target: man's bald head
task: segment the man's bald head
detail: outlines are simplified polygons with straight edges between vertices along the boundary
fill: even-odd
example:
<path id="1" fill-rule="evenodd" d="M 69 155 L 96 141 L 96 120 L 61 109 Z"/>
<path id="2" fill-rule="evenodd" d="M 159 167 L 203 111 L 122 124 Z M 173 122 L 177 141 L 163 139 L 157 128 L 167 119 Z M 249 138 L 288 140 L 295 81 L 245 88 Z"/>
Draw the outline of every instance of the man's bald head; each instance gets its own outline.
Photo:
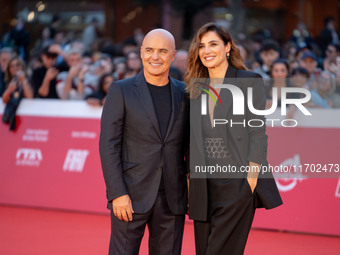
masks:
<path id="1" fill-rule="evenodd" d="M 153 29 L 155 30 L 151 30 L 145 37 L 143 41 L 142 48 L 146 44 L 151 40 L 160 40 L 166 42 L 171 46 L 172 50 L 175 50 L 175 40 L 172 34 L 168 31 L 164 29 Z"/>
<path id="2" fill-rule="evenodd" d="M 175 41 L 173 35 L 169 32 L 163 29 L 156 29 L 149 32 L 145 37 L 142 44 L 141 49 L 141 57 L 143 64 L 144 75 L 146 79 L 146 81 L 154 85 L 164 85 L 168 83 L 168 76 L 170 67 L 176 55 L 175 45 Z"/>

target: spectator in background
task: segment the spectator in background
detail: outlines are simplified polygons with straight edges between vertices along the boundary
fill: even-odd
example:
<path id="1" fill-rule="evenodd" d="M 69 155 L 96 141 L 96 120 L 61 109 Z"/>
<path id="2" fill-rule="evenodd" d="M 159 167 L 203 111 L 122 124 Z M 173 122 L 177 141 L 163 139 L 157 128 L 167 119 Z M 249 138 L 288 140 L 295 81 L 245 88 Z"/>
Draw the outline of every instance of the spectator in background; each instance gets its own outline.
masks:
<path id="1" fill-rule="evenodd" d="M 63 49 L 62 49 L 60 44 L 54 44 L 56 43 L 52 44 L 51 44 L 49 48 L 49 51 L 54 53 L 57 54 L 57 58 L 55 64 L 56 65 L 58 66 L 60 72 L 61 71 L 67 71 L 68 69 L 67 62 L 66 64 L 67 56 L 67 55 Z"/>
<path id="2" fill-rule="evenodd" d="M 308 83 L 309 81 L 309 75 L 308 71 L 304 68 L 300 67 L 296 67 L 298 68 L 293 69 L 291 73 L 291 79 L 289 79 L 289 84 L 293 87 L 298 88 L 309 89 Z M 305 96 L 301 93 L 289 93 L 290 98 L 301 98 Z M 292 108 L 291 105 L 289 110 L 291 111 L 288 113 L 292 115 L 288 118 L 293 119 L 293 114 L 295 113 L 296 107 Z M 313 105 L 310 101 L 303 104 L 306 107 L 310 107 Z"/>
<path id="3" fill-rule="evenodd" d="M 129 52 L 134 51 L 139 51 L 140 48 L 142 44 L 143 40 L 145 36 L 141 28 L 137 28 L 133 30 L 133 35 L 125 39 L 122 46 L 122 51 L 123 55 L 127 56 Z"/>
<path id="4" fill-rule="evenodd" d="M 134 39 L 138 48 L 140 48 L 142 45 L 143 40 L 144 40 L 145 35 L 142 30 L 141 28 L 136 28 L 133 33 Z"/>
<path id="5" fill-rule="evenodd" d="M 267 82 L 270 78 L 270 70 L 272 65 L 274 61 L 280 57 L 280 47 L 279 45 L 276 41 L 269 39 L 265 41 L 262 44 L 260 51 L 260 57 L 263 63 L 261 67 L 260 68 L 256 68 L 254 71 L 262 75 L 263 79 Z"/>
<path id="6" fill-rule="evenodd" d="M 3 30 L 2 28 L 3 33 L 0 36 L 0 48 L 5 48 L 9 47 L 9 48 L 13 47 L 13 43 L 11 42 L 10 35 L 11 28 L 9 24 L 8 23 L 4 23 L 6 24 L 3 24 Z"/>
<path id="7" fill-rule="evenodd" d="M 106 73 L 100 77 L 98 87 L 99 85 L 99 87 L 98 91 L 95 92 L 86 97 L 86 100 L 88 104 L 95 106 L 102 106 L 104 103 L 110 86 L 114 80 L 114 79 L 111 73 Z"/>
<path id="8" fill-rule="evenodd" d="M 241 44 L 236 46 L 239 48 L 241 56 L 247 68 L 251 68 L 251 61 L 249 59 L 249 51 L 245 45 L 243 45 Z"/>
<path id="9" fill-rule="evenodd" d="M 124 56 L 126 56 L 132 51 L 133 51 L 137 52 L 139 49 L 136 42 L 135 42 L 134 38 L 127 38 L 123 43 L 123 47 L 122 52 Z"/>
<path id="10" fill-rule="evenodd" d="M 179 80 L 183 81 L 184 75 L 186 72 L 187 68 L 186 64 L 188 55 L 188 52 L 185 50 L 178 50 L 174 61 L 172 65 L 178 69 L 180 73 L 180 78 Z"/>
<path id="11" fill-rule="evenodd" d="M 309 89 L 315 89 L 315 84 L 313 81 L 315 78 L 316 77 L 320 75 L 321 71 L 317 66 L 318 66 L 318 64 L 317 59 L 315 55 L 312 51 L 308 51 L 304 53 L 301 58 L 301 67 L 305 68 L 308 71 L 309 75 L 309 81 L 308 86 L 309 84 Z"/>
<path id="12" fill-rule="evenodd" d="M 171 64 L 169 71 L 169 76 L 170 76 L 175 79 L 180 80 L 181 80 L 183 76 L 182 75 L 179 69 L 176 67 L 172 65 Z"/>
<path id="13" fill-rule="evenodd" d="M 36 41 L 33 51 L 36 52 L 41 52 L 41 50 L 47 46 L 51 45 L 53 41 L 53 39 L 51 39 L 51 32 L 49 27 L 45 27 L 42 31 L 41 33 L 41 37 Z"/>
<path id="14" fill-rule="evenodd" d="M 140 54 L 136 51 L 132 51 L 127 54 L 127 71 L 124 78 L 129 78 L 135 76 L 141 71 L 142 67 L 142 62 L 140 56 Z"/>
<path id="15" fill-rule="evenodd" d="M 53 15 L 52 22 L 49 28 L 50 32 L 50 39 L 54 40 L 54 39 L 56 35 L 59 31 L 58 32 L 61 22 L 61 20 L 59 15 Z"/>
<path id="16" fill-rule="evenodd" d="M 297 45 L 300 46 L 306 44 L 308 45 L 312 43 L 312 40 L 306 26 L 303 22 L 299 22 L 296 29 L 293 30 L 293 34 L 291 40 L 293 42 Z"/>
<path id="17" fill-rule="evenodd" d="M 86 52 L 85 49 L 85 47 L 82 41 L 77 39 L 75 40 L 71 41 L 66 44 L 62 45 L 58 44 L 53 44 L 57 46 L 54 46 L 60 48 L 58 49 L 53 49 L 56 50 L 58 53 L 63 55 L 58 55 L 57 59 L 56 64 L 61 67 L 61 71 L 68 71 L 68 66 L 66 62 L 67 58 L 67 56 L 66 52 L 70 52 L 69 51 L 74 49 L 79 51 L 82 52 L 83 58 L 83 60 L 88 57 L 90 62 L 92 63 L 92 56 L 90 52 Z"/>
<path id="18" fill-rule="evenodd" d="M 262 42 L 267 39 L 268 39 L 266 35 L 262 32 L 264 31 L 257 31 L 252 35 L 251 39 L 247 45 L 253 59 L 251 59 L 252 63 L 252 70 L 253 68 L 254 70 L 253 66 L 261 65 L 263 64 L 261 59 L 260 56 L 260 50 L 262 46 Z"/>
<path id="19" fill-rule="evenodd" d="M 332 66 L 336 66 L 336 59 L 339 55 L 340 57 L 340 44 L 330 44 L 329 46 L 328 44 L 325 54 L 326 56 L 323 61 L 323 69 L 327 71 L 331 71 L 330 68 Z"/>
<path id="20" fill-rule="evenodd" d="M 83 77 L 84 81 L 84 87 L 85 91 L 84 98 L 88 95 L 92 93 L 97 90 L 98 86 L 98 81 L 100 77 L 104 74 L 108 73 L 112 73 L 113 69 L 113 66 L 112 61 L 110 56 L 103 54 L 99 57 L 99 58 L 94 64 L 90 65 L 88 65 L 87 58 L 83 58 L 82 62 L 83 66 L 87 66 L 88 68 L 84 74 L 83 73 L 79 74 Z"/>
<path id="21" fill-rule="evenodd" d="M 62 41 L 63 36 L 61 32 L 56 34 L 57 40 L 55 41 L 50 38 L 50 28 L 44 28 L 43 31 L 42 38 L 39 39 L 36 44 L 34 48 L 31 52 L 31 57 L 35 58 L 34 57 L 38 56 L 45 47 L 50 46 L 49 49 L 52 52 L 56 53 L 58 56 L 57 55 L 56 65 L 58 65 L 59 66 L 61 70 L 67 70 L 68 68 L 64 61 L 65 58 L 66 60 L 66 55 L 63 49 L 62 49 L 60 41 Z M 65 45 L 62 46 L 65 47 Z"/>
<path id="22" fill-rule="evenodd" d="M 19 56 L 21 56 L 24 61 L 28 61 L 28 46 L 30 42 L 29 35 L 27 31 L 25 31 L 24 24 L 24 20 L 23 18 L 19 18 L 18 17 L 16 26 L 11 30 L 10 35 L 10 40 L 13 41 L 15 49 Z"/>
<path id="23" fill-rule="evenodd" d="M 297 59 L 293 59 L 289 61 L 287 61 L 289 66 L 289 73 L 291 74 L 294 69 L 300 67 L 300 63 Z"/>
<path id="24" fill-rule="evenodd" d="M 282 88 L 289 87 L 291 86 L 289 76 L 289 67 L 288 62 L 284 59 L 276 59 L 273 64 L 270 72 L 272 78 L 270 82 L 270 86 L 266 90 L 266 98 L 267 96 L 266 105 L 266 109 L 270 108 L 273 103 L 273 88 L 277 88 L 277 106 L 282 108 L 281 102 L 282 92 Z M 294 119 L 294 114 L 295 116 L 296 109 L 295 105 L 286 105 L 287 112 L 286 119 Z M 291 99 L 296 98 L 300 98 L 301 94 L 299 93 L 288 93 L 285 98 Z"/>
<path id="25" fill-rule="evenodd" d="M 283 57 L 289 62 L 296 60 L 297 46 L 294 42 L 289 42 L 285 44 L 283 51 Z"/>
<path id="26" fill-rule="evenodd" d="M 113 77 L 115 81 L 123 79 L 125 75 L 127 66 L 126 65 L 126 61 L 124 57 L 119 57 L 121 58 L 116 58 L 114 61 L 114 70 Z"/>
<path id="27" fill-rule="evenodd" d="M 90 94 L 93 90 L 90 88 L 86 88 L 84 84 L 85 83 L 84 78 L 85 73 L 88 71 L 88 65 L 83 65 L 81 59 L 82 61 L 82 55 L 80 51 L 75 49 L 71 49 L 68 54 L 67 59 L 67 63 L 70 69 L 67 71 L 60 72 L 57 77 L 56 90 L 59 98 L 64 99 L 84 99 L 84 96 Z"/>
<path id="28" fill-rule="evenodd" d="M 4 48 L 0 50 L 0 95 L 1 97 L 6 88 L 5 76 L 6 68 L 7 70 L 7 65 L 9 61 L 14 55 L 14 51 L 10 48 Z"/>
<path id="29" fill-rule="evenodd" d="M 296 67 L 298 68 L 294 68 L 291 73 L 291 84 L 293 87 L 302 88 L 308 89 L 308 85 L 309 75 L 308 71 L 305 68 L 301 67 Z"/>
<path id="30" fill-rule="evenodd" d="M 60 49 L 54 49 L 52 50 L 57 50 L 58 56 L 56 62 L 57 65 L 63 65 L 65 62 L 66 57 L 67 57 L 65 53 L 66 52 L 67 41 L 65 37 L 64 32 L 60 31 L 57 31 L 55 34 L 53 41 L 53 45 L 57 45 L 54 47 L 58 47 Z"/>
<path id="31" fill-rule="evenodd" d="M 127 46 L 126 50 L 127 48 L 128 50 L 126 51 L 127 50 L 123 51 L 123 53 L 126 55 L 129 51 L 134 50 L 136 50 L 140 48 L 142 44 L 143 40 L 145 36 L 141 28 L 136 28 L 135 30 L 134 28 L 133 34 L 132 36 L 125 39 L 123 45 L 124 43 L 124 47 Z M 131 48 L 131 50 L 128 49 L 130 46 Z"/>
<path id="32" fill-rule="evenodd" d="M 111 56 L 106 54 L 101 54 L 98 60 L 96 61 L 95 66 L 97 67 L 96 70 L 96 75 L 98 76 L 98 80 L 103 74 L 108 73 L 112 73 L 113 71 L 113 65 Z"/>
<path id="33" fill-rule="evenodd" d="M 273 94 L 273 88 L 277 88 L 277 91 L 278 107 L 281 107 L 281 89 L 284 87 L 288 87 L 289 67 L 287 61 L 283 59 L 278 59 L 273 62 L 270 72 L 272 78 L 269 83 L 269 84 L 266 88 L 266 96 L 267 100 L 266 104 L 266 108 L 270 108 L 272 104 Z"/>
<path id="34" fill-rule="evenodd" d="M 336 91 L 334 91 L 338 94 L 340 94 L 340 56 L 337 56 L 335 59 L 335 63 L 331 63 L 329 67 L 329 71 L 336 77 Z"/>
<path id="35" fill-rule="evenodd" d="M 59 72 L 59 70 L 54 66 L 58 55 L 54 52 L 50 51 L 50 46 L 46 46 L 42 51 L 41 58 L 43 66 L 34 70 L 32 74 L 31 82 L 34 92 L 34 96 L 42 98 L 59 98 L 56 91 L 56 78 Z"/>
<path id="36" fill-rule="evenodd" d="M 332 100 L 333 95 L 335 90 L 335 80 L 333 75 L 328 71 L 323 71 L 320 76 L 315 79 L 316 87 L 316 88 L 311 90 L 311 102 L 315 108 L 331 108 L 334 106 Z"/>
<path id="37" fill-rule="evenodd" d="M 66 52 L 70 50 L 71 49 L 76 49 L 87 54 L 90 54 L 90 52 L 86 52 L 85 50 L 85 46 L 83 42 L 80 40 L 74 40 L 72 41 L 64 47 L 64 49 Z"/>
<path id="38" fill-rule="evenodd" d="M 23 60 L 17 56 L 13 56 L 9 61 L 6 70 L 6 75 L 5 80 L 7 85 L 2 97 L 3 103 L 7 104 L 11 97 L 20 98 L 18 97 L 25 98 L 33 98 L 33 91 L 28 81 L 25 71 L 25 65 Z"/>
<path id="39" fill-rule="evenodd" d="M 320 45 L 322 52 L 325 52 L 326 49 L 329 44 L 338 44 L 339 42 L 339 40 L 338 35 L 335 29 L 335 21 L 334 17 L 330 16 L 329 16 L 325 18 L 324 23 L 324 27 L 320 34 Z"/>
<path id="40" fill-rule="evenodd" d="M 334 76 L 335 78 L 336 86 L 332 100 L 335 108 L 340 108 L 340 56 L 336 56 L 335 59 L 335 63 L 331 63 L 329 66 L 328 70 L 326 68 L 325 70 L 330 71 Z"/>
<path id="41" fill-rule="evenodd" d="M 82 62 L 83 64 L 92 65 L 93 63 L 91 54 L 87 53 L 83 53 L 82 58 Z"/>
<path id="42" fill-rule="evenodd" d="M 98 21 L 96 18 L 92 18 L 91 23 L 84 29 L 82 37 L 82 40 L 85 47 L 85 51 L 86 51 L 90 52 L 91 50 L 92 45 L 96 39 L 97 39 L 99 34 L 98 31 Z"/>
<path id="43" fill-rule="evenodd" d="M 53 39 L 53 43 L 56 44 L 60 45 L 62 49 L 63 48 L 66 46 L 67 39 L 66 41 L 65 35 L 63 31 L 57 31 L 55 34 L 54 38 Z"/>
<path id="44" fill-rule="evenodd" d="M 311 51 L 312 51 L 311 47 L 307 45 L 302 45 L 302 46 L 297 48 L 296 54 L 295 58 L 301 63 L 301 59 L 304 53 Z"/>

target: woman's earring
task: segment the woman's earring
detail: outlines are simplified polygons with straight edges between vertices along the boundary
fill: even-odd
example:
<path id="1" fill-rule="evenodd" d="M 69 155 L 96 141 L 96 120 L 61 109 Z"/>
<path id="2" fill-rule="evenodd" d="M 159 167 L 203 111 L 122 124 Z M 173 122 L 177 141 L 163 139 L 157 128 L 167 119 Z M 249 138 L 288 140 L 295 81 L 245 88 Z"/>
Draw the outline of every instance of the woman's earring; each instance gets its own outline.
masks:
<path id="1" fill-rule="evenodd" d="M 227 58 L 228 60 L 230 56 L 230 51 L 229 50 L 226 54 Z"/>

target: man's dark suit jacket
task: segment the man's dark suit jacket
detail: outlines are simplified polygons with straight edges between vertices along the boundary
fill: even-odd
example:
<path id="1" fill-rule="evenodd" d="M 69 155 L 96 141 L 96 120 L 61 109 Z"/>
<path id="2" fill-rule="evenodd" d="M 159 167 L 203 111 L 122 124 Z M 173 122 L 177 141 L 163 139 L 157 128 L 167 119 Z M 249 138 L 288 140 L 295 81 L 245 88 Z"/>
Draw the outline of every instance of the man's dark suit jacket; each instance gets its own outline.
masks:
<path id="1" fill-rule="evenodd" d="M 187 171 L 185 163 L 185 148 L 189 139 L 187 132 L 189 128 L 189 114 L 188 101 L 185 91 L 185 84 L 177 80 L 170 78 L 170 83 L 172 99 L 172 113 L 166 136 L 163 140 L 158 126 L 158 122 L 150 93 L 143 72 L 134 77 L 116 82 L 111 85 L 103 110 L 101 122 L 101 129 L 99 147 L 103 173 L 107 190 L 108 208 L 112 210 L 112 200 L 126 194 L 130 196 L 135 213 L 144 213 L 151 209 L 158 193 L 161 179 L 163 172 L 164 187 L 169 207 L 173 214 L 185 214 L 187 210 L 187 188 L 186 177 Z"/>
<path id="2" fill-rule="evenodd" d="M 214 112 L 214 119 L 225 119 L 229 121 L 224 134 L 223 140 L 230 150 L 234 159 L 239 166 L 249 166 L 249 161 L 264 165 L 268 165 L 267 159 L 267 138 L 265 126 L 259 127 L 251 127 L 247 125 L 247 121 L 251 119 L 260 119 L 265 122 L 264 116 L 255 115 L 247 108 L 247 101 L 248 95 L 247 90 L 248 86 L 253 88 L 253 104 L 255 109 L 262 110 L 265 108 L 266 101 L 262 77 L 256 73 L 237 69 L 231 65 L 229 65 L 224 81 L 237 86 L 243 91 L 245 102 L 244 115 L 233 115 L 232 105 L 233 101 L 231 92 L 227 89 L 221 89 L 220 95 L 223 106 Z M 205 221 L 208 219 L 208 200 L 207 181 L 203 178 L 195 178 L 193 166 L 203 166 L 206 164 L 202 141 L 203 141 L 202 135 L 201 114 L 201 99 L 199 97 L 190 101 L 190 127 L 190 163 L 191 171 L 190 175 L 189 204 L 189 217 L 194 220 Z M 259 175 L 258 183 L 255 189 L 255 206 L 270 209 L 283 204 L 271 171 Z M 235 123 L 241 123 L 246 119 L 246 125 L 235 125 L 230 128 L 230 119 Z M 231 190 L 226 192 L 233 192 L 236 196 L 240 195 L 238 190 Z M 260 124 L 256 122 L 250 124 L 254 126 Z M 243 177 L 246 178 L 246 172 Z"/>

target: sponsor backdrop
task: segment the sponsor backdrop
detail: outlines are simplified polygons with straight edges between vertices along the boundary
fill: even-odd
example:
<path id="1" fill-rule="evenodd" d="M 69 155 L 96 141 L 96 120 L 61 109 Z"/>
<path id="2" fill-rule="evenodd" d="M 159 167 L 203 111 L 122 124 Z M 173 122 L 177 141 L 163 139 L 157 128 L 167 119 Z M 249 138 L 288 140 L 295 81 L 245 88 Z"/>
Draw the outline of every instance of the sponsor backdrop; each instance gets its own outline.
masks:
<path id="1" fill-rule="evenodd" d="M 14 132 L 10 132 L 8 125 L 0 124 L 1 153 L 0 182 L 0 204 L 27 206 L 101 213 L 107 213 L 105 193 L 105 186 L 102 175 L 98 149 L 101 108 L 88 106 L 85 102 L 50 100 L 23 100 L 18 111 L 18 129 Z M 276 180 L 285 205 L 273 210 L 257 209 L 253 227 L 335 235 L 340 235 L 340 172 L 335 179 L 333 173 L 332 178 L 302 178 L 294 175 L 286 178 L 276 174 Z M 323 164 L 330 168 L 328 164 L 340 164 L 338 145 L 340 141 L 340 131 L 339 110 L 312 110 L 312 117 L 304 117 L 297 112 L 294 118 L 298 121 L 299 126 L 294 128 L 268 127 L 269 145 L 268 158 L 271 165 L 292 165 L 297 167 L 307 164 Z M 271 116 L 271 118 L 280 119 L 279 112 Z M 0 113 L 4 111 L 4 106 L 0 101 Z M 320 175 L 317 177 L 326 177 L 329 175 Z"/>

